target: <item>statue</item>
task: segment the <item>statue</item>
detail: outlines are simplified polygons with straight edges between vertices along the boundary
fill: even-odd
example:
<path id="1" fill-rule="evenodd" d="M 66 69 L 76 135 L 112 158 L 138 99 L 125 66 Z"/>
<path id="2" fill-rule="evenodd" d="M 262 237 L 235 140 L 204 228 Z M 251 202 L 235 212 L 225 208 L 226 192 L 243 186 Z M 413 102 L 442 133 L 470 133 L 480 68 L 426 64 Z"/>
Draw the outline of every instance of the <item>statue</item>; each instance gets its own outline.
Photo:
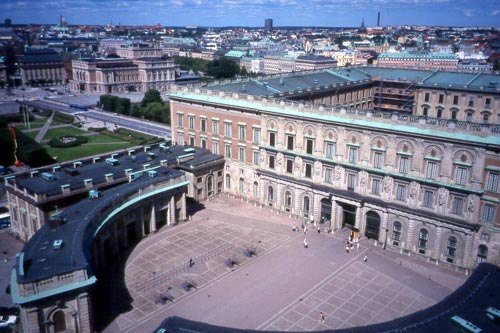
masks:
<path id="1" fill-rule="evenodd" d="M 391 192 L 392 184 L 392 179 L 389 177 L 384 177 L 384 184 L 383 186 L 384 192 L 389 193 Z"/>
<path id="2" fill-rule="evenodd" d="M 418 183 L 412 182 L 410 186 L 410 198 L 414 200 L 417 198 L 418 194 Z"/>

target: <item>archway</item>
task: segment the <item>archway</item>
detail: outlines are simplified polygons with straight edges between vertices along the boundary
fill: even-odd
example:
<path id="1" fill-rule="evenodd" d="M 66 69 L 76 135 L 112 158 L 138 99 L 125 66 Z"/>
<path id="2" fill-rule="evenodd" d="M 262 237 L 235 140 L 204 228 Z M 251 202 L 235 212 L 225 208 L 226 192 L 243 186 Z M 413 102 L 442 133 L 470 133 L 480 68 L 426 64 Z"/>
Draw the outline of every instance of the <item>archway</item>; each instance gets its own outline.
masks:
<path id="1" fill-rule="evenodd" d="M 343 203 L 339 203 L 339 204 L 342 208 L 342 227 L 347 226 L 351 228 L 351 229 L 355 227 L 356 217 L 356 212 L 357 208 L 356 206 Z"/>
<path id="2" fill-rule="evenodd" d="M 214 190 L 213 177 L 212 175 L 208 175 L 207 178 L 207 183 L 206 181 L 207 187 L 207 196 L 209 197 L 213 195 L 214 194 Z"/>
<path id="3" fill-rule="evenodd" d="M 379 239 L 380 225 L 380 217 L 377 212 L 371 211 L 366 214 L 366 220 L 365 237 L 377 240 Z"/>
<path id="4" fill-rule="evenodd" d="M 66 324 L 65 315 L 63 311 L 62 310 L 58 310 L 53 314 L 54 332 L 62 332 L 66 331 Z"/>
<path id="5" fill-rule="evenodd" d="M 332 208 L 332 204 L 331 200 L 327 198 L 323 198 L 321 201 L 321 212 L 320 223 L 331 223 L 331 218 L 332 218 L 331 214 Z"/>

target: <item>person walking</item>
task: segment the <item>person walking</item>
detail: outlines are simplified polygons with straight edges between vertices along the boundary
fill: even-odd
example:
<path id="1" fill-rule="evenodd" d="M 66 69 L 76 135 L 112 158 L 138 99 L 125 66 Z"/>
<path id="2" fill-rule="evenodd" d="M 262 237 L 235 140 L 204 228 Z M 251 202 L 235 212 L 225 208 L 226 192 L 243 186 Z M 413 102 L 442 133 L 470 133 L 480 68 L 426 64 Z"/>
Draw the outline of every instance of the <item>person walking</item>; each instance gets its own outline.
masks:
<path id="1" fill-rule="evenodd" d="M 367 262 L 367 256 L 366 253 L 363 259 L 364 262 Z"/>
<path id="2" fill-rule="evenodd" d="M 359 250 L 360 245 L 358 241 L 356 244 L 356 250 L 359 251 Z"/>
<path id="3" fill-rule="evenodd" d="M 349 245 L 347 244 L 345 248 L 346 253 L 349 253 Z"/>
<path id="4" fill-rule="evenodd" d="M 304 244 L 304 248 L 308 248 L 308 243 L 306 239 L 304 239 L 303 244 Z"/>
<path id="5" fill-rule="evenodd" d="M 317 233 L 320 234 L 320 228 L 318 225 L 317 229 Z"/>
<path id="6" fill-rule="evenodd" d="M 324 323 L 325 321 L 325 316 L 323 312 L 320 312 L 320 316 L 319 321 Z"/>

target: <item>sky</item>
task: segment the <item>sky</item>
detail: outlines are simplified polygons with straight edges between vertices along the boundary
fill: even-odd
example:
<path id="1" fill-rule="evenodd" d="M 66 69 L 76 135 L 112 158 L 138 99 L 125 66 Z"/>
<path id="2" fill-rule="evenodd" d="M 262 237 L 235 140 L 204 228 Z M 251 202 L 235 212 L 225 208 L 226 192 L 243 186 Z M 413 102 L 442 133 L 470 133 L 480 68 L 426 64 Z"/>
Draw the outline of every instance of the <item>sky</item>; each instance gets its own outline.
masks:
<path id="1" fill-rule="evenodd" d="M 164 26 L 185 26 L 192 25 L 208 27 L 237 26 L 262 27 L 266 18 L 272 18 L 275 26 L 348 27 L 359 27 L 363 18 L 366 26 L 377 26 L 377 13 L 381 12 L 381 26 L 394 25 L 482 26 L 500 26 L 500 0 L 322 0 L 18 0 L 0 0 L 0 22 L 9 17 L 14 24 L 57 24 L 61 15 L 66 18 L 68 24 L 91 25 L 96 24 L 149 25 L 160 24 Z"/>

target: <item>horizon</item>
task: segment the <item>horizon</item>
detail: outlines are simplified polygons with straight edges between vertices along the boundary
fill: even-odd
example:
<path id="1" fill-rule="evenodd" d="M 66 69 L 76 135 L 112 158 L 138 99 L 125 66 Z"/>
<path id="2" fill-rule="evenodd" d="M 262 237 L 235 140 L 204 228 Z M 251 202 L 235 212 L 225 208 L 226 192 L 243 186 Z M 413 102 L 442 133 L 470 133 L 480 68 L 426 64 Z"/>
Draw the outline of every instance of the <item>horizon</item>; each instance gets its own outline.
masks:
<path id="1" fill-rule="evenodd" d="M 0 5 L 0 9 L 5 19 L 10 18 L 14 25 L 32 24 L 43 25 L 58 24 L 62 15 L 69 25 L 102 25 L 129 26 L 158 25 L 169 27 L 184 27 L 188 26 L 207 27 L 243 27 L 256 28 L 263 27 L 265 18 L 272 18 L 274 27 L 315 27 L 328 28 L 359 27 L 363 19 L 366 27 L 377 27 L 377 16 L 380 11 L 380 26 L 489 27 L 500 27 L 500 2 L 493 0 L 479 0 L 475 1 L 457 0 L 354 0 L 348 4 L 341 0 L 257 0 L 250 4 L 240 0 L 155 0 L 151 1 L 141 0 L 67 0 L 61 3 L 50 0 L 8 0 Z"/>

